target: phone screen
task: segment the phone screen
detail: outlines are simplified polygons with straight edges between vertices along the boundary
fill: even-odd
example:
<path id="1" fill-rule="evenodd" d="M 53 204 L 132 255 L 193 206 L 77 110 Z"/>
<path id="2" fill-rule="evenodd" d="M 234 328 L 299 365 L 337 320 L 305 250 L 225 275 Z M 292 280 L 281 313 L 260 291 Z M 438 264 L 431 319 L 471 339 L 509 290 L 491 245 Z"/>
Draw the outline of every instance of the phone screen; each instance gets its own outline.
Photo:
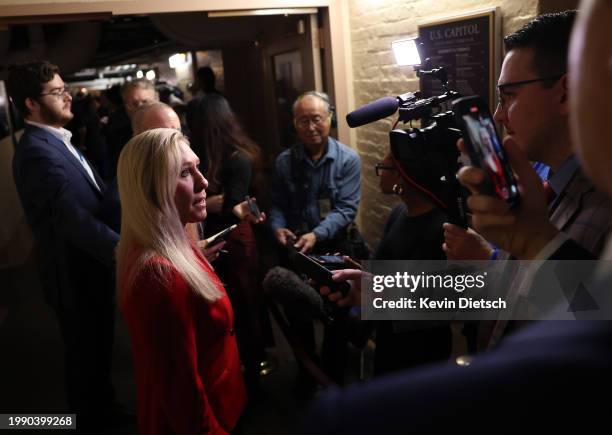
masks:
<path id="1" fill-rule="evenodd" d="M 311 257 L 317 261 L 321 263 L 336 264 L 343 265 L 345 264 L 343 259 L 341 256 L 327 255 L 312 255 Z"/>
<path id="2" fill-rule="evenodd" d="M 257 205 L 254 200 L 247 195 L 247 196 L 244 197 L 248 204 L 250 212 L 256 219 L 259 219 L 261 215 L 260 211 Z"/>
<path id="3" fill-rule="evenodd" d="M 214 245 L 224 240 L 227 235 L 230 232 L 238 226 L 235 224 L 210 237 L 204 240 L 207 242 L 207 247 L 213 246 Z"/>
<path id="4" fill-rule="evenodd" d="M 471 148 L 470 158 L 478 160 L 474 163 L 483 169 L 488 175 L 494 194 L 512 204 L 517 203 L 519 196 L 518 187 L 512 171 L 506 157 L 492 119 L 487 110 L 483 112 L 477 105 L 472 105 L 462 116 L 466 133 L 470 136 L 466 139 L 472 144 Z"/>

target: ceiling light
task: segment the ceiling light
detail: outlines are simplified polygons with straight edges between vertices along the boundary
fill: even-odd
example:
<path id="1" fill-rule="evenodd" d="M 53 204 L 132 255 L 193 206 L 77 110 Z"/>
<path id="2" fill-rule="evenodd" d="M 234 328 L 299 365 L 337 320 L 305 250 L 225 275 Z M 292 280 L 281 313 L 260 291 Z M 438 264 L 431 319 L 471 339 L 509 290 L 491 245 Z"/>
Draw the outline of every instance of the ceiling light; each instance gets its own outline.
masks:
<path id="1" fill-rule="evenodd" d="M 169 57 L 169 64 L 170 68 L 176 69 L 178 67 L 187 63 L 187 55 L 184 53 L 177 53 Z"/>

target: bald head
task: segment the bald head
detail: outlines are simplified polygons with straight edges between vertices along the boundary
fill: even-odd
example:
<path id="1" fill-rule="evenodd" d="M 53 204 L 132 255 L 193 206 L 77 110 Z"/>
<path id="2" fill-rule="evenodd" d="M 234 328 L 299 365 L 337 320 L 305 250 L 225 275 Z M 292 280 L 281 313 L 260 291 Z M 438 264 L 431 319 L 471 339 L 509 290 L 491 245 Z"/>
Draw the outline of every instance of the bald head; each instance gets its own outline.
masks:
<path id="1" fill-rule="evenodd" d="M 141 106 L 134 114 L 132 118 L 132 126 L 133 134 L 136 135 L 148 130 L 156 128 L 170 128 L 181 131 L 181 126 L 179 118 L 175 111 L 169 106 L 164 103 L 156 102 Z"/>

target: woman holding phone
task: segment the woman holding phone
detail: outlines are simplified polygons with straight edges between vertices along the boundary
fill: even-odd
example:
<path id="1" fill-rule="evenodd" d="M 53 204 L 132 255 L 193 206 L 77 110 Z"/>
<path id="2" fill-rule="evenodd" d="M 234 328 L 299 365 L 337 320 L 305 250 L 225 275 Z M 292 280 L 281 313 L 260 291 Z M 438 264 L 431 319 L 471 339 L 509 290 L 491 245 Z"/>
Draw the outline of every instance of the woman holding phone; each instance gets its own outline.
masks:
<path id="1" fill-rule="evenodd" d="M 139 430 L 142 435 L 185 434 L 189 433 L 228 434 L 234 429 L 246 402 L 246 396 L 233 326 L 233 311 L 225 290 L 217 276 L 187 233 L 186 224 L 203 221 L 207 214 L 205 189 L 208 183 L 198 168 L 199 160 L 190 148 L 187 140 L 180 132 L 170 129 L 155 129 L 137 135 L 128 142 L 121 153 L 118 166 L 118 182 L 122 213 L 121 222 L 121 236 L 117 253 L 118 288 L 120 304 L 131 336 L 137 389 Z"/>

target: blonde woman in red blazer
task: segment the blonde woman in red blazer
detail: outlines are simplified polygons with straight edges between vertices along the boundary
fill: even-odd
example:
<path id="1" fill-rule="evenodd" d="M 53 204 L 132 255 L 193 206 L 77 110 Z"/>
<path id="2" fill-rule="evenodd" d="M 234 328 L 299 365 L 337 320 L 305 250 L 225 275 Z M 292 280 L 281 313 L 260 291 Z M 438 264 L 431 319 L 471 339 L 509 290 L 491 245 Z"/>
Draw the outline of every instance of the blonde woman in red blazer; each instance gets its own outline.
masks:
<path id="1" fill-rule="evenodd" d="M 246 396 L 233 327 L 234 321 L 233 311 L 225 290 L 213 270 L 190 240 L 185 229 L 188 223 L 203 221 L 206 216 L 206 180 L 198 168 L 199 161 L 182 134 L 172 129 L 154 129 L 136 136 L 124 147 L 118 163 L 118 181 L 122 212 L 120 241 L 117 253 L 118 283 L 120 305 L 131 336 L 137 389 L 139 430 L 141 435 L 188 434 L 228 434 L 234 429 L 246 402 Z"/>

